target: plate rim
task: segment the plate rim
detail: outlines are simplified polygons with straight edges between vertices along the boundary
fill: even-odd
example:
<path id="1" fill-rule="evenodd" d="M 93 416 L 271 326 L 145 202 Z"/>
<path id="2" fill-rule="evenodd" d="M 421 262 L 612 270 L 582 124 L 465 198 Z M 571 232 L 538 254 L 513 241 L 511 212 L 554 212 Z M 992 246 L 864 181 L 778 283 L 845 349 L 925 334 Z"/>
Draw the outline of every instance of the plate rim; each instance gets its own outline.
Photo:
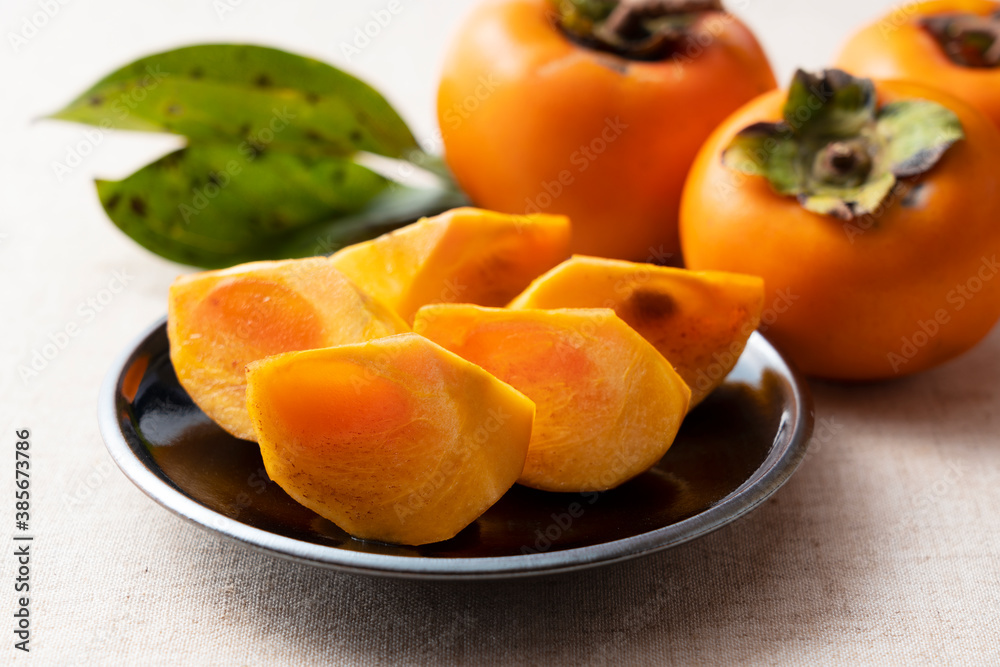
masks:
<path id="1" fill-rule="evenodd" d="M 111 457 L 128 479 L 157 504 L 203 529 L 259 551 L 301 563 L 364 574 L 394 577 L 447 580 L 491 579 L 547 575 L 610 564 L 655 553 L 697 539 L 745 516 L 774 494 L 799 467 L 808 449 L 815 417 L 811 396 L 805 379 L 772 343 L 755 331 L 746 345 L 763 346 L 761 352 L 789 379 L 791 422 L 780 426 L 777 435 L 785 428 L 789 431 L 784 443 L 773 444 L 763 462 L 740 486 L 711 507 L 681 521 L 640 534 L 598 544 L 541 553 L 500 556 L 435 558 L 378 554 L 342 549 L 279 535 L 243 523 L 208 508 L 170 484 L 144 463 L 135 448 L 144 446 L 137 434 L 131 436 L 120 427 L 118 398 L 125 373 L 142 348 L 167 325 L 165 315 L 143 330 L 116 358 L 100 386 L 98 401 L 98 427 Z"/>

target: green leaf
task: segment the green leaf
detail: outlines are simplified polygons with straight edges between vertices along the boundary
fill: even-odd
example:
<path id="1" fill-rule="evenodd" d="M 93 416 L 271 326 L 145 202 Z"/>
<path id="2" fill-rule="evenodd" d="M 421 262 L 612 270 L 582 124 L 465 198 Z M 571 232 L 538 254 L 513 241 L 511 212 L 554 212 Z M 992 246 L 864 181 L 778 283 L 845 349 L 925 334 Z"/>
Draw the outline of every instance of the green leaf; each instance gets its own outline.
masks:
<path id="1" fill-rule="evenodd" d="M 819 137 L 839 137 L 856 135 L 872 122 L 876 104 L 876 96 L 873 82 L 869 79 L 856 78 L 840 70 L 833 69 L 814 74 L 799 70 L 794 75 L 783 111 L 783 118 L 797 135 Z"/>
<path id="2" fill-rule="evenodd" d="M 876 211 L 896 185 L 897 179 L 918 176 L 934 166 L 949 147 L 964 136 L 960 119 L 943 105 L 923 100 L 900 101 L 877 108 L 874 85 L 871 80 L 855 78 L 841 70 L 827 70 L 815 75 L 799 70 L 794 76 L 783 111 L 784 121 L 777 123 L 755 123 L 738 132 L 722 154 L 722 161 L 728 168 L 766 178 L 777 194 L 796 197 L 802 206 L 809 211 L 846 220 Z"/>
<path id="3" fill-rule="evenodd" d="M 925 172 L 937 163 L 951 145 L 965 136 L 960 120 L 954 112 L 939 104 L 923 100 L 911 100 L 887 104 L 880 109 L 877 122 L 877 132 L 886 147 L 885 157 L 893 173 L 899 177 L 907 177 Z"/>
<path id="4" fill-rule="evenodd" d="M 311 154 L 347 155 L 360 150 L 391 157 L 404 157 L 419 148 L 409 128 L 388 102 L 369 85 L 325 63 L 268 47 L 218 44 L 187 47 L 142 58 L 110 74 L 51 117 L 114 129 L 170 132 L 186 136 L 194 142 L 218 141 Z"/>
<path id="5" fill-rule="evenodd" d="M 334 156 L 306 156 L 274 150 L 259 152 L 217 144 L 184 148 L 155 161 L 121 181 L 97 181 L 98 194 L 107 214 L 120 229 L 146 248 L 173 261 L 211 268 L 249 261 L 293 256 L 280 248 L 290 236 L 313 225 L 327 224 L 332 219 L 361 210 L 390 183 L 383 177 L 347 159 Z"/>
<path id="6" fill-rule="evenodd" d="M 803 207 L 815 213 L 831 215 L 843 220 L 848 220 L 874 212 L 892 190 L 896 183 L 896 178 L 890 173 L 885 173 L 864 183 L 860 186 L 852 188 L 836 188 L 815 184 L 799 195 L 799 200 Z"/>
<path id="7" fill-rule="evenodd" d="M 724 165 L 747 174 L 765 176 L 777 193 L 787 195 L 797 195 L 802 189 L 805 177 L 801 162 L 798 145 L 789 127 L 784 123 L 757 123 L 746 128 L 738 133 L 724 152 L 722 157 Z"/>

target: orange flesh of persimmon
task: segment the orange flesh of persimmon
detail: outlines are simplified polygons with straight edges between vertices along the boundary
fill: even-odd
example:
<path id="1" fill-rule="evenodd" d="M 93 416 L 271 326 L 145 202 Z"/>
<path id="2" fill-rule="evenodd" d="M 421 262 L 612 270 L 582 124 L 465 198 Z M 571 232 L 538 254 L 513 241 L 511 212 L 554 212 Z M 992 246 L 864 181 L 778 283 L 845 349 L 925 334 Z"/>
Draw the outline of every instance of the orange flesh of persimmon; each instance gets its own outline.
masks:
<path id="1" fill-rule="evenodd" d="M 570 226 L 567 217 L 547 215 L 510 215 L 470 208 L 459 208 L 418 222 L 372 240 L 344 248 L 332 256 L 332 263 L 369 294 L 397 311 L 409 323 L 418 308 L 429 303 L 472 303 L 489 306 L 503 306 L 538 276 L 569 256 Z"/>
<path id="2" fill-rule="evenodd" d="M 691 392 L 664 357 L 609 309 L 513 310 L 442 304 L 423 307 L 415 317 L 415 330 L 497 376 L 532 399 L 536 405 L 536 418 L 527 460 L 519 482 L 537 489 L 564 492 L 598 491 L 613 488 L 651 468 L 670 447 L 688 407 Z"/>
<path id="3" fill-rule="evenodd" d="M 211 271 L 181 277 L 170 287 L 168 319 L 171 358 L 180 383 L 206 415 L 235 437 L 251 440 L 255 438 L 246 408 L 244 367 L 248 363 L 277 353 L 349 343 L 407 331 L 409 327 L 390 310 L 365 295 L 324 258 L 251 263 L 219 271 Z"/>
<path id="4" fill-rule="evenodd" d="M 611 308 L 668 359 L 692 390 L 691 408 L 699 403 L 722 382 L 735 365 L 750 336 L 760 323 L 764 297 L 764 285 L 760 277 L 717 271 L 695 271 L 608 259 L 575 256 L 540 277 L 510 304 L 510 308 Z"/>
<path id="5" fill-rule="evenodd" d="M 273 356 L 249 365 L 247 401 L 268 475 L 293 498 L 358 538 L 400 544 L 417 545 L 449 539 L 475 520 L 511 487 L 522 471 L 531 434 L 534 406 L 528 398 L 479 368 L 416 334 L 402 334 L 364 343 Z"/>

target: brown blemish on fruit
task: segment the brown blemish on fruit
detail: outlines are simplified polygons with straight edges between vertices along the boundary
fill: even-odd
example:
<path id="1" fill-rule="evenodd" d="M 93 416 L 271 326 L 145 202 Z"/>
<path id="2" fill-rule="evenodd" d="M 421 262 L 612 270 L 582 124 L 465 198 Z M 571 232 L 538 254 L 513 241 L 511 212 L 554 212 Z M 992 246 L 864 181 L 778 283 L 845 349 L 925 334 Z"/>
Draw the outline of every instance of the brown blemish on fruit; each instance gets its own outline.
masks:
<path id="1" fill-rule="evenodd" d="M 646 323 L 666 319 L 674 314 L 677 309 L 676 303 L 672 297 L 666 293 L 638 288 L 632 293 L 627 301 L 620 308 L 628 311 L 628 315 L 639 323 Z"/>

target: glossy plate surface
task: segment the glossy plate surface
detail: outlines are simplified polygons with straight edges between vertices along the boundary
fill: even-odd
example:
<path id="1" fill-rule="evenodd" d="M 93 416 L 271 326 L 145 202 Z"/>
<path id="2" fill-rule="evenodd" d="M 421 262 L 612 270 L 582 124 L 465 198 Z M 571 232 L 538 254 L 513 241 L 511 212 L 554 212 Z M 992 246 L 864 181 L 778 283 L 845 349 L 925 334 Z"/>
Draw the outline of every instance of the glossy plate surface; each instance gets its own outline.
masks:
<path id="1" fill-rule="evenodd" d="M 738 364 L 725 383 L 688 416 L 674 445 L 655 468 L 610 493 L 552 494 L 515 486 L 488 512 L 450 541 L 419 547 L 404 547 L 354 540 L 330 522 L 296 503 L 267 477 L 256 444 L 230 437 L 203 414 L 179 385 L 169 358 L 165 321 L 159 321 L 114 364 L 101 390 L 98 412 L 102 434 L 115 462 L 140 489 L 166 508 L 210 530 L 253 547 L 296 560 L 363 573 L 444 579 L 495 578 L 570 570 L 617 561 L 676 546 L 721 527 L 753 509 L 786 481 L 803 457 L 812 427 L 812 406 L 804 383 L 765 339 L 755 332 Z"/>

